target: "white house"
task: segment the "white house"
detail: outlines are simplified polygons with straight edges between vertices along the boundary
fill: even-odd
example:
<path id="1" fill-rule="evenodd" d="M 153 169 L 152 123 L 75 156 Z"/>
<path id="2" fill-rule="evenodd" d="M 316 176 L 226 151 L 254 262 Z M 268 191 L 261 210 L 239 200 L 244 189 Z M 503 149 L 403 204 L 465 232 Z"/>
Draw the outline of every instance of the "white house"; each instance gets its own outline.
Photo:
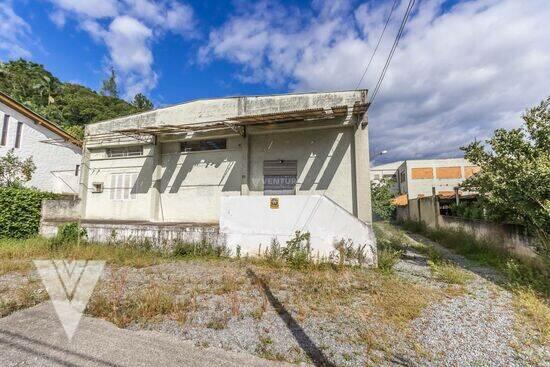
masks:
<path id="1" fill-rule="evenodd" d="M 239 246 L 243 253 L 256 253 L 260 245 L 267 246 L 274 238 L 283 243 L 298 230 L 310 232 L 313 249 L 324 256 L 334 250 L 334 243 L 343 239 L 352 239 L 356 245 L 367 245 L 367 255 L 371 262 L 375 261 L 375 243 L 371 225 L 368 134 L 366 90 L 353 91 L 222 98 L 193 101 L 134 115 L 88 125 L 85 132 L 81 200 L 78 208 L 69 208 L 73 214 L 77 212 L 90 237 L 96 240 L 104 240 L 113 233 L 121 236 L 148 237 L 157 242 L 163 242 L 181 234 L 211 228 L 231 249 Z M 52 219 L 51 225 L 43 224 L 43 234 L 53 229 L 58 218 L 67 219 L 68 208 L 52 205 L 58 212 L 46 217 Z"/>
<path id="2" fill-rule="evenodd" d="M 58 126 L 42 117 L 0 91 L 0 156 L 6 155 L 9 150 L 13 149 L 14 153 L 22 159 L 32 157 L 36 169 L 31 180 L 27 185 L 45 191 L 71 195 L 79 195 L 79 179 L 81 160 L 81 141 L 66 132 Z"/>

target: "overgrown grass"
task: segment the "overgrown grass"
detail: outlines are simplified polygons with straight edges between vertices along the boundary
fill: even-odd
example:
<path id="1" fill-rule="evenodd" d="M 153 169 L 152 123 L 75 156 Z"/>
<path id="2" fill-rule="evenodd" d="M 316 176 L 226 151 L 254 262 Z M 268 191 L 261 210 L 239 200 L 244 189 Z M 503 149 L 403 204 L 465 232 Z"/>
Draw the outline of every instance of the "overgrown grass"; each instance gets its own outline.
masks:
<path id="1" fill-rule="evenodd" d="M 34 306 L 44 301 L 48 298 L 47 294 L 44 292 L 39 292 L 39 288 L 37 284 L 33 283 L 30 283 L 18 288 L 17 288 L 15 292 L 8 300 L 4 300 L 0 299 L 0 318 L 8 315 L 16 311 Z"/>
<path id="2" fill-rule="evenodd" d="M 537 259 L 519 258 L 509 251 L 499 245 L 492 240 L 487 238 L 477 238 L 471 234 L 462 230 L 448 229 L 435 229 L 429 228 L 423 223 L 409 221 L 402 224 L 404 229 L 421 234 L 438 243 L 444 246 L 452 249 L 459 254 L 482 265 L 489 265 L 501 271 L 507 277 L 508 285 L 511 289 L 522 288 L 531 288 L 546 300 L 550 300 L 550 271 L 547 265 Z"/>
<path id="3" fill-rule="evenodd" d="M 521 324 L 527 322 L 531 324 L 537 332 L 539 340 L 537 341 L 542 345 L 548 345 L 550 342 L 550 306 L 542 300 L 530 289 L 522 288 L 517 288 L 514 293 L 514 304 Z"/>
<path id="4" fill-rule="evenodd" d="M 394 267 L 399 261 L 401 257 L 406 250 L 408 244 L 402 233 L 391 231 L 385 228 L 383 229 L 375 224 L 374 229 L 377 240 L 378 258 L 378 270 L 385 274 L 389 274 L 393 273 Z"/>
<path id="5" fill-rule="evenodd" d="M 434 275 L 440 280 L 444 282 L 449 284 L 464 285 L 474 278 L 472 275 L 454 264 L 448 261 L 437 261 L 429 260 L 428 263 L 429 266 Z"/>

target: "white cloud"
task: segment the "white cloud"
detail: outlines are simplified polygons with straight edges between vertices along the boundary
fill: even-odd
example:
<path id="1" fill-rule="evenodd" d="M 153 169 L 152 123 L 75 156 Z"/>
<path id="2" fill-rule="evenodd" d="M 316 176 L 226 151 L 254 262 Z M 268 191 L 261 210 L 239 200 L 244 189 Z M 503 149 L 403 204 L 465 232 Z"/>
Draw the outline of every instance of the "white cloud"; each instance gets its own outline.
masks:
<path id="1" fill-rule="evenodd" d="M 389 150 L 388 154 L 381 157 L 384 161 L 408 158 L 456 156 L 460 154 L 458 147 L 476 138 L 484 139 L 497 127 L 511 128 L 520 124 L 520 115 L 525 108 L 537 103 L 549 94 L 550 56 L 550 29 L 547 25 L 550 13 L 546 0 L 475 0 L 458 3 L 449 9 L 443 0 L 419 1 L 369 115 L 372 151 Z M 250 82 L 285 85 L 294 90 L 354 89 L 380 34 L 392 2 L 379 3 L 369 2 L 352 9 L 349 2 L 314 0 L 312 14 L 266 2 L 238 9 L 239 13 L 210 33 L 208 44 L 200 50 L 199 61 L 204 63 L 223 58 L 243 67 L 239 79 Z M 361 87 L 373 89 L 408 2 L 400 1 L 379 50 Z"/>
<path id="2" fill-rule="evenodd" d="M 28 47 L 30 43 L 30 36 L 31 28 L 28 23 L 15 13 L 13 9 L 13 5 L 11 1 L 0 1 L 0 52 L 9 58 L 30 57 L 31 53 Z"/>
<path id="3" fill-rule="evenodd" d="M 60 27 L 64 26 L 67 17 L 72 17 L 77 21 L 78 27 L 86 32 L 97 42 L 105 44 L 109 51 L 109 61 L 118 73 L 124 96 L 130 98 L 137 93 L 150 91 L 156 86 L 158 77 L 153 68 L 154 60 L 152 49 L 154 42 L 160 40 L 168 31 L 189 38 L 195 36 L 196 23 L 193 10 L 189 5 L 173 0 L 109 0 L 91 1 L 69 0 L 50 0 L 55 7 L 49 18 Z"/>

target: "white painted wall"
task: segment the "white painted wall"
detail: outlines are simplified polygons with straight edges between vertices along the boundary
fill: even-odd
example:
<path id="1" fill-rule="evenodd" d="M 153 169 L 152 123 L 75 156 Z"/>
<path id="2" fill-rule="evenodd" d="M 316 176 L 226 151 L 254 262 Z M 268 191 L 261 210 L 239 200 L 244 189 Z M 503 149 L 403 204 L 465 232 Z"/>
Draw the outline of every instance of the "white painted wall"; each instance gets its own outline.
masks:
<path id="1" fill-rule="evenodd" d="M 269 246 L 274 238 L 284 246 L 288 240 L 292 238 L 297 230 L 310 232 L 313 255 L 327 256 L 334 251 L 334 243 L 342 239 L 351 239 L 355 245 L 360 245 L 368 244 L 366 251 L 369 265 L 376 264 L 376 242 L 371 226 L 364 223 L 323 195 L 300 195 L 298 196 L 278 196 L 279 202 L 279 209 L 270 209 L 270 196 L 257 196 L 223 197 L 221 201 L 220 224 L 220 233 L 225 234 L 227 245 L 235 252 L 237 245 L 241 245 L 241 254 L 257 255 L 260 243 L 263 250 Z"/>
<path id="2" fill-rule="evenodd" d="M 0 147 L 0 156 L 4 156 L 11 149 L 15 147 L 16 134 L 18 122 L 23 122 L 20 147 L 14 149 L 15 154 L 23 159 L 31 156 L 37 168 L 31 181 L 26 184 L 30 187 L 35 187 L 41 190 L 66 194 L 78 194 L 79 190 L 78 183 L 78 178 L 75 174 L 76 165 L 81 165 L 81 148 L 66 142 L 58 135 L 46 128 L 36 123 L 0 102 L 0 135 L 3 127 L 4 116 L 9 114 L 8 132 L 6 145 Z"/>

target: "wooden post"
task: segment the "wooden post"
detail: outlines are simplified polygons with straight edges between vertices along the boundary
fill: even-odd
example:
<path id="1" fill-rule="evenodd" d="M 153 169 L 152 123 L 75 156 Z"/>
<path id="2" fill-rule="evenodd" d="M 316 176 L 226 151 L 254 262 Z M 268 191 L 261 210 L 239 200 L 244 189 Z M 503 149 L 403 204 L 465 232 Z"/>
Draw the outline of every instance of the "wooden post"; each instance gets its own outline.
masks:
<path id="1" fill-rule="evenodd" d="M 438 198 L 436 194 L 436 188 L 434 187 L 432 187 L 432 204 L 434 212 L 434 218 L 435 228 L 439 228 L 439 214 L 440 216 L 439 209 L 439 205 Z"/>

